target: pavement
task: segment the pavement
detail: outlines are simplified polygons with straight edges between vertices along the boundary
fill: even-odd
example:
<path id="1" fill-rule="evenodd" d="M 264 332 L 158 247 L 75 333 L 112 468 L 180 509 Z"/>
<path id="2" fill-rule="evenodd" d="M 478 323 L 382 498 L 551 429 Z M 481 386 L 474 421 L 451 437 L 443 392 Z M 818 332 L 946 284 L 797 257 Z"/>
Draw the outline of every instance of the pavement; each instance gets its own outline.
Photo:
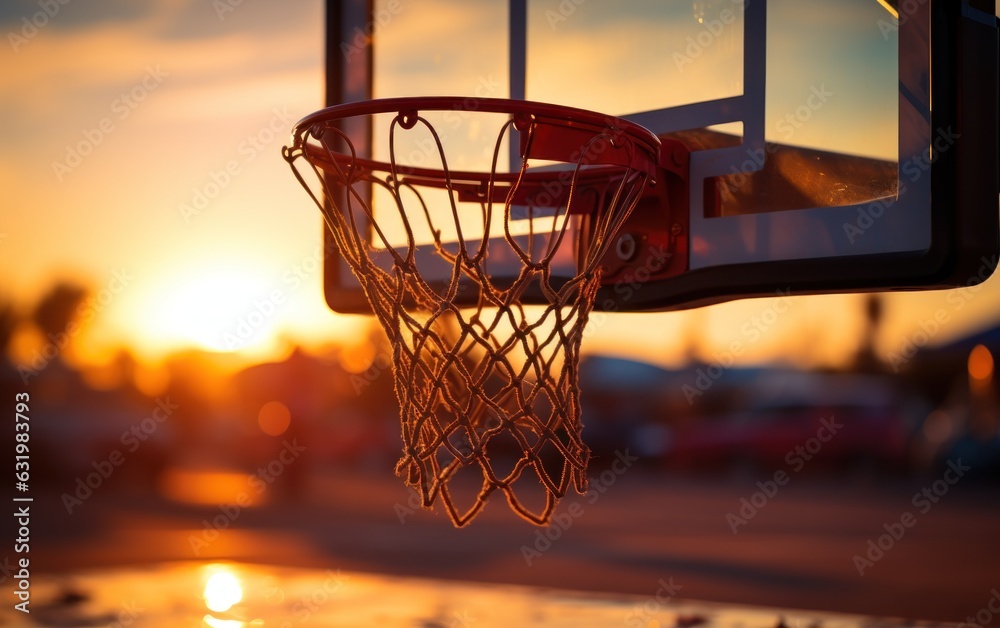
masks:
<path id="1" fill-rule="evenodd" d="M 636 467 L 616 476 L 588 497 L 571 493 L 560 508 L 556 524 L 540 530 L 511 514 L 502 499 L 496 497 L 469 527 L 454 530 L 444 513 L 416 510 L 411 494 L 388 468 L 361 472 L 325 469 L 304 474 L 294 495 L 272 493 L 263 504 L 251 506 L 179 504 L 151 493 L 105 487 L 68 515 L 57 490 L 37 495 L 32 510 L 31 566 L 35 573 L 52 576 L 183 561 L 205 564 L 223 561 L 449 580 L 458 583 L 499 583 L 654 598 L 664 582 L 675 584 L 682 598 L 712 602 L 940 621 L 962 622 L 987 608 L 1000 584 L 1000 488 L 968 480 L 952 485 L 935 476 L 859 481 L 833 477 L 794 476 L 780 486 L 770 484 L 773 478 L 679 477 Z"/>

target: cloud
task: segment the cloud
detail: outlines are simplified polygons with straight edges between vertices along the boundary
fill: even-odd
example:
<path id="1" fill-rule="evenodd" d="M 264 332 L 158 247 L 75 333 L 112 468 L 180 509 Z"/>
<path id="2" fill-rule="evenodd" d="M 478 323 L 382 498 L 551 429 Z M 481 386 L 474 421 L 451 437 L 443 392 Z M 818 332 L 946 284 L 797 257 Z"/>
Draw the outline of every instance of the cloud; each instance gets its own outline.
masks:
<path id="1" fill-rule="evenodd" d="M 167 4 L 164 0 L 149 2 L 132 2 L 128 0 L 102 0 L 91 2 L 69 2 L 56 0 L 50 3 L 30 2 L 8 2 L 0 4 L 0 28 L 5 32 L 20 29 L 24 24 L 25 18 L 37 26 L 44 24 L 44 28 L 49 28 L 63 31 L 87 29 L 104 23 L 135 23 L 148 19 L 162 10 L 162 5 Z"/>
<path id="2" fill-rule="evenodd" d="M 149 66 L 169 74 L 162 92 L 186 92 L 192 101 L 178 104 L 178 110 L 194 110 L 200 101 L 205 104 L 206 93 L 222 93 L 231 84 L 282 82 L 281 73 L 295 75 L 291 82 L 299 82 L 305 72 L 313 73 L 318 96 L 321 83 L 322 18 L 318 3 L 312 3 L 314 10 L 297 12 L 291 22 L 268 33 L 261 29 L 269 14 L 239 7 L 222 22 L 208 4 L 199 4 L 202 15 L 194 15 L 187 0 L 162 0 L 152 5 L 158 9 L 135 19 L 101 19 L 75 29 L 46 29 L 14 55 L 9 48 L 3 53 L 5 71 L 0 77 L 0 109 L 11 126 L 30 127 L 41 121 L 58 126 L 69 118 L 78 123 L 94 122 L 106 113 L 114 100 L 141 82 Z M 200 37 L 180 35 L 200 30 Z M 314 45 L 304 45 L 307 37 L 314 37 Z M 232 26 L 237 19 L 246 22 L 241 27 Z M 288 18 L 287 9 L 274 12 Z M 253 106 L 252 102 L 242 102 L 243 107 Z M 209 88 L 199 96 L 200 88 Z"/>

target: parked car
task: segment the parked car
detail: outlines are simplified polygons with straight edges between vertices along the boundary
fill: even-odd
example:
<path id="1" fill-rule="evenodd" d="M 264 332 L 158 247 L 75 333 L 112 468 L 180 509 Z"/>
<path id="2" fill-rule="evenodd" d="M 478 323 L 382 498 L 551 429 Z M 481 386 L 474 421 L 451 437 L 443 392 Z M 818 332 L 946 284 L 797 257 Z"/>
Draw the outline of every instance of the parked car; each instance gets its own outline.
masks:
<path id="1" fill-rule="evenodd" d="M 896 391 L 886 379 L 870 376 L 775 372 L 762 374 L 744 394 L 743 402 L 721 413 L 683 417 L 671 423 L 664 448 L 666 452 L 665 461 L 668 467 L 686 469 L 785 469 L 793 472 L 823 469 L 903 469 L 907 463 L 911 429 L 907 418 L 912 401 Z"/>

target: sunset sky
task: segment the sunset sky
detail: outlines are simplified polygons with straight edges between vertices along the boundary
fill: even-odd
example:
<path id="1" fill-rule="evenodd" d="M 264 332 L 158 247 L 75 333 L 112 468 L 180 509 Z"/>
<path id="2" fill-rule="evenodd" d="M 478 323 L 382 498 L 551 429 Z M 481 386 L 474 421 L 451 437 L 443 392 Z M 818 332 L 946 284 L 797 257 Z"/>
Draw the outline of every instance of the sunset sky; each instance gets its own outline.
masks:
<path id="1" fill-rule="evenodd" d="M 278 356 L 286 341 L 313 345 L 353 339 L 368 319 L 332 314 L 323 302 L 317 261 L 322 229 L 318 215 L 279 154 L 295 121 L 322 106 L 323 6 L 318 0 L 272 3 L 159 0 L 143 3 L 105 0 L 62 4 L 40 29 L 25 25 L 40 9 L 36 2 L 8 2 L 0 6 L 0 25 L 6 38 L 0 53 L 0 115 L 4 138 L 0 148 L 0 188 L 5 192 L 0 227 L 0 296 L 31 304 L 58 278 L 78 278 L 106 297 L 98 316 L 80 338 L 94 359 L 122 345 L 146 359 L 155 360 L 179 348 L 225 349 L 225 340 L 254 309 L 274 310 L 241 348 L 254 358 Z M 704 359 L 736 339 L 748 339 L 743 327 L 775 303 L 757 299 L 679 313 L 612 316 L 596 323 L 584 350 L 616 353 L 669 365 L 679 363 L 692 333 Z M 862 321 L 861 296 L 795 297 L 776 325 L 748 346 L 746 361 L 785 360 L 801 365 L 842 363 L 857 348 Z M 995 323 L 1000 305 L 1000 280 L 993 279 L 980 291 L 949 298 L 948 293 L 894 295 L 887 300 L 886 323 L 877 348 L 884 357 L 895 350 L 942 307 L 951 321 L 933 340 L 940 343 Z M 432 12 L 414 12 L 405 19 L 433 19 Z"/>

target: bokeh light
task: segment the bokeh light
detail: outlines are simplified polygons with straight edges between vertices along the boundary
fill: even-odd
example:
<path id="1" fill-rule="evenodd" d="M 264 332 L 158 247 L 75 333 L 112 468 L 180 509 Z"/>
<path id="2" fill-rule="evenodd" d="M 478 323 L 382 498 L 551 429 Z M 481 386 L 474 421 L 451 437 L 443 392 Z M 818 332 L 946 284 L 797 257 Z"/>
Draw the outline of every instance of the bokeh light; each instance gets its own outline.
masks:
<path id="1" fill-rule="evenodd" d="M 219 570 L 209 577 L 206 583 L 204 593 L 206 607 L 210 610 L 216 612 L 226 612 L 243 599 L 243 592 L 239 581 L 234 574 L 227 570 Z"/>
<path id="2" fill-rule="evenodd" d="M 258 424 L 261 430 L 266 434 L 272 436 L 279 436 L 287 430 L 291 421 L 291 414 L 286 405 L 278 401 L 272 401 L 263 405 L 258 414 Z"/>
<path id="3" fill-rule="evenodd" d="M 922 429 L 925 439 L 930 443 L 934 445 L 941 445 L 952 437 L 954 429 L 953 420 L 950 415 L 943 411 L 936 410 L 929 414 L 926 418 Z"/>
<path id="4" fill-rule="evenodd" d="M 994 368 L 994 361 L 991 352 L 984 346 L 980 344 L 973 348 L 968 359 L 968 371 L 971 378 L 976 381 L 981 382 L 987 382 L 992 379 Z"/>

